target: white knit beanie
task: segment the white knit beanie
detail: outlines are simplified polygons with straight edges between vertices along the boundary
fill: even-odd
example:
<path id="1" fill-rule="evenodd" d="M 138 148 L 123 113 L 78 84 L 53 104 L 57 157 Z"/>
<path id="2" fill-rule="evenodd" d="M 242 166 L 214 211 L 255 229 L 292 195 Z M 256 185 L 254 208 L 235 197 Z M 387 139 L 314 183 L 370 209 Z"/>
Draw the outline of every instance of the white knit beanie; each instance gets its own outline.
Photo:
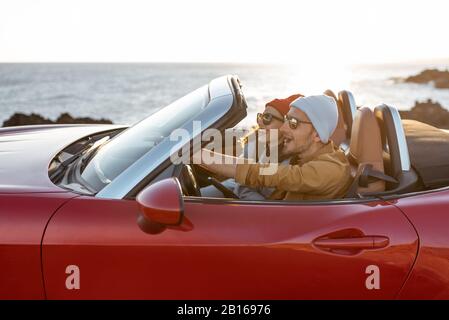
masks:
<path id="1" fill-rule="evenodd" d="M 325 95 L 317 95 L 313 96 L 301 97 L 292 102 L 290 106 L 298 109 L 304 112 L 309 118 L 323 143 L 327 143 L 330 137 L 333 133 L 338 123 L 338 108 L 335 100 L 332 98 Z"/>

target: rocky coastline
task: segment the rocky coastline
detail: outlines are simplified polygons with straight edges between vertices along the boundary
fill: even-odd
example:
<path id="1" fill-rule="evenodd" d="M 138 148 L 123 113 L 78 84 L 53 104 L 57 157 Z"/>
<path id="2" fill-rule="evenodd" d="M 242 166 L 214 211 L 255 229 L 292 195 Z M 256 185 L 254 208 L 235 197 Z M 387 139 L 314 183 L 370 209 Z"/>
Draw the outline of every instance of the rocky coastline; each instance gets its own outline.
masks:
<path id="1" fill-rule="evenodd" d="M 426 123 L 439 128 L 445 129 L 449 129 L 449 111 L 442 106 L 441 104 L 430 99 L 426 101 L 416 101 L 414 106 L 410 110 L 406 111 L 400 111 L 401 118 L 415 120 Z"/>
<path id="2" fill-rule="evenodd" d="M 114 124 L 111 120 L 100 118 L 102 119 L 95 119 L 88 117 L 74 117 L 67 113 L 63 113 L 54 121 L 50 119 L 44 117 L 38 114 L 34 113 L 28 115 L 23 113 L 14 113 L 11 117 L 3 122 L 3 127 L 30 125 L 55 124 Z"/>
<path id="3" fill-rule="evenodd" d="M 414 106 L 409 111 L 400 111 L 401 119 L 408 119 L 417 120 L 439 128 L 449 129 L 449 111 L 438 102 L 429 99 L 426 101 L 416 101 Z M 14 113 L 10 118 L 3 122 L 3 127 L 27 125 L 56 124 L 113 124 L 113 121 L 103 118 L 99 119 L 95 119 L 88 117 L 74 117 L 67 113 L 63 113 L 54 121 L 35 113 L 29 114 L 29 115 L 21 113 Z"/>
<path id="4" fill-rule="evenodd" d="M 412 75 L 402 80 L 407 83 L 411 83 L 424 84 L 433 83 L 434 87 L 440 89 L 449 89 L 449 70 L 426 69 L 416 75 Z"/>

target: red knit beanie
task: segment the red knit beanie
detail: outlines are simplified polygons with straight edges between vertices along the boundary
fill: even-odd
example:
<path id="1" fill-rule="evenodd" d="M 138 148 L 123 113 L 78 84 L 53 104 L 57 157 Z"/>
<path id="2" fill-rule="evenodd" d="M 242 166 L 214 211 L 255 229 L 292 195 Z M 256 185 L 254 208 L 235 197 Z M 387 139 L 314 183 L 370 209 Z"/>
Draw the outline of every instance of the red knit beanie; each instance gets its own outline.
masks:
<path id="1" fill-rule="evenodd" d="M 270 106 L 274 108 L 278 111 L 279 111 L 282 116 L 286 115 L 288 113 L 290 106 L 289 108 L 290 103 L 300 97 L 305 97 L 301 94 L 294 94 L 296 95 L 291 95 L 290 97 L 283 99 L 275 99 L 267 103 L 265 107 Z"/>

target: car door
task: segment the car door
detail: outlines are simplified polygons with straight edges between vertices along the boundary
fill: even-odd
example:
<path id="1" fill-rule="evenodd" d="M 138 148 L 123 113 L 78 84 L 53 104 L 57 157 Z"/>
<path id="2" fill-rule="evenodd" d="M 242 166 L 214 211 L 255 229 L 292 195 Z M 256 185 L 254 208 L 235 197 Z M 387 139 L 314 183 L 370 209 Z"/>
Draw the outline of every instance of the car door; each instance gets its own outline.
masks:
<path id="1" fill-rule="evenodd" d="M 41 251 L 41 243 L 46 225 L 53 213 L 66 201 L 76 195 L 67 193 L 49 193 L 41 192 L 20 194 L 11 192 L 0 194 L 0 300 L 9 299 L 45 299 L 44 283 L 42 278 Z"/>
<path id="2" fill-rule="evenodd" d="M 325 204 L 307 204 L 276 202 L 239 202 L 221 199 L 184 198 L 183 203 L 184 216 L 181 225 L 166 228 L 161 233 L 149 234 L 141 230 L 136 221 L 140 214 L 137 202 L 133 200 L 115 200 L 85 197 L 80 197 L 70 201 L 57 212 L 49 223 L 43 242 L 43 260 L 45 285 L 48 299 L 111 299 L 119 298 L 158 299 L 296 299 L 321 298 L 390 299 L 395 297 L 404 283 L 416 257 L 418 240 L 415 231 L 403 214 L 392 204 L 378 200 L 351 203 L 343 201 Z"/>
<path id="3" fill-rule="evenodd" d="M 419 244 L 420 248 L 418 257 L 411 273 L 399 296 L 400 299 L 449 299 L 449 217 L 448 213 L 449 203 L 449 190 L 447 188 L 439 190 L 428 191 L 421 193 L 417 193 L 397 200 L 397 207 L 401 209 L 407 216 L 413 224 L 419 234 L 420 239 Z"/>

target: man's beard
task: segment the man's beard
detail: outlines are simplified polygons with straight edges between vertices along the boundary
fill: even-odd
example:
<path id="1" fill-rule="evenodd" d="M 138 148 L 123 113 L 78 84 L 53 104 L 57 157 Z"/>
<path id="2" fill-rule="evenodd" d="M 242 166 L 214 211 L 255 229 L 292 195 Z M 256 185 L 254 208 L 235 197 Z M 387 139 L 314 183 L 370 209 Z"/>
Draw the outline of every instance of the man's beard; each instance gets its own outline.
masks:
<path id="1" fill-rule="evenodd" d="M 305 140 L 306 140 L 305 143 L 299 146 L 298 150 L 297 150 L 287 153 L 284 151 L 282 154 L 285 156 L 290 156 L 288 157 L 296 156 L 300 158 L 302 158 L 304 154 L 306 154 L 309 150 L 313 143 L 313 138 L 312 136 L 313 132 L 310 132 L 307 136 Z"/>

